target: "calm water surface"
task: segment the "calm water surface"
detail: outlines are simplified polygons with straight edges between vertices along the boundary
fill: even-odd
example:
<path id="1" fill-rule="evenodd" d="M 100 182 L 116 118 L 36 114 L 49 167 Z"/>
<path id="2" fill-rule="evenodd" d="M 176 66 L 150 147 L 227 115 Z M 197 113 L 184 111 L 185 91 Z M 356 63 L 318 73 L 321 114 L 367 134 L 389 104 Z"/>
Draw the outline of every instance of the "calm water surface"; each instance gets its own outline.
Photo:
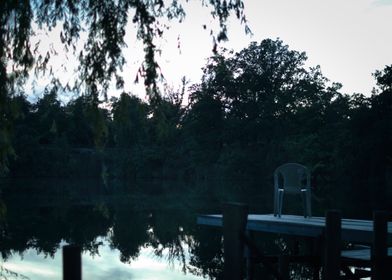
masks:
<path id="1" fill-rule="evenodd" d="M 222 267 L 221 234 L 219 229 L 201 227 L 196 225 L 197 214 L 219 212 L 224 201 L 242 201 L 252 204 L 251 198 L 259 202 L 260 197 L 244 195 L 244 187 L 238 185 L 221 187 L 219 183 L 207 183 L 197 184 L 173 182 L 158 182 L 118 183 L 104 184 L 94 181 L 83 181 L 73 182 L 57 179 L 50 180 L 22 180 L 2 181 L 1 232 L 0 240 L 1 262 L 0 279 L 27 279 L 62 279 L 61 249 L 64 244 L 75 244 L 81 246 L 83 251 L 82 261 L 83 279 L 201 279 L 216 278 Z"/>
<path id="2" fill-rule="evenodd" d="M 74 244 L 83 248 L 82 263 L 83 279 L 218 279 L 222 269 L 222 229 L 196 225 L 197 214 L 220 213 L 224 202 L 234 201 L 249 204 L 251 213 L 272 213 L 272 185 L 268 188 L 246 182 L 175 182 L 171 181 L 107 182 L 82 180 L 74 181 L 59 179 L 33 180 L 0 180 L 0 279 L 62 279 L 62 264 L 61 249 L 64 244 Z M 255 238 L 261 251 L 269 253 L 287 252 L 297 244 L 285 237 L 272 235 L 255 233 Z M 302 212 L 301 199 L 286 197 L 283 213 L 298 214 Z M 308 279 L 311 272 L 307 267 L 300 266 L 292 270 L 292 279 Z M 319 200 L 315 200 L 312 207 L 314 216 L 323 215 L 328 206 L 322 204 Z M 357 208 L 347 206 L 347 202 L 336 201 L 337 208 L 345 206 L 355 212 Z M 266 279 L 262 266 L 257 273 Z M 346 211 L 344 216 L 357 217 Z M 300 244 L 301 250 L 307 246 Z"/>

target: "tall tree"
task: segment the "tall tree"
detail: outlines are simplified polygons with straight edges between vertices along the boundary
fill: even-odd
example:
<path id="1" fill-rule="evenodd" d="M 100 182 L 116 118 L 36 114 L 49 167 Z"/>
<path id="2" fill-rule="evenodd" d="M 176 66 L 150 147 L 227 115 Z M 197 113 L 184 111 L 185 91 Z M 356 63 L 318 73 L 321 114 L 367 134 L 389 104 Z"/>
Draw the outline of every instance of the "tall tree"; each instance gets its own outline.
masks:
<path id="1" fill-rule="evenodd" d="M 148 139 L 146 139 L 147 133 L 147 121 L 148 107 L 142 100 L 135 96 L 124 93 L 122 93 L 119 99 L 112 104 L 113 108 L 112 110 L 113 118 L 113 135 L 116 146 L 120 148 L 131 148 L 142 143 Z"/>
<path id="2" fill-rule="evenodd" d="M 191 98 L 198 100 L 201 92 L 221 102 L 224 108 L 225 122 L 225 127 L 223 135 L 223 145 L 226 151 L 222 155 L 222 162 L 231 162 L 235 166 L 230 174 L 254 171 L 254 175 L 261 174 L 258 170 L 265 170 L 266 174 L 271 173 L 270 167 L 303 154 L 292 143 L 299 142 L 312 144 L 316 138 L 318 129 L 323 126 L 323 120 L 327 114 L 327 109 L 333 100 L 340 96 L 338 83 L 328 87 L 326 78 L 322 75 L 319 67 L 308 69 L 304 66 L 307 58 L 305 53 L 292 50 L 280 40 L 266 39 L 259 43 L 253 42 L 246 48 L 235 54 L 229 54 L 225 53 L 214 56 L 205 68 L 202 82 L 192 94 Z"/>

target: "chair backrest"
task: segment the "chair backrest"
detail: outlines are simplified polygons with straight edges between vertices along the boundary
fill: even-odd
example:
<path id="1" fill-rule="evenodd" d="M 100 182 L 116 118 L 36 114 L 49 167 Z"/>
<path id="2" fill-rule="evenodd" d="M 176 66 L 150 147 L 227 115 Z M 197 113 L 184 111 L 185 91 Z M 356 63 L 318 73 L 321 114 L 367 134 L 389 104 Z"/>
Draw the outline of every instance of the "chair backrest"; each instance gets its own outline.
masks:
<path id="1" fill-rule="evenodd" d="M 284 189 L 285 192 L 292 193 L 300 193 L 301 190 L 310 188 L 310 173 L 306 166 L 296 163 L 287 163 L 282 165 L 277 168 L 274 173 L 274 185 L 275 189 L 279 188 L 280 189 Z"/>

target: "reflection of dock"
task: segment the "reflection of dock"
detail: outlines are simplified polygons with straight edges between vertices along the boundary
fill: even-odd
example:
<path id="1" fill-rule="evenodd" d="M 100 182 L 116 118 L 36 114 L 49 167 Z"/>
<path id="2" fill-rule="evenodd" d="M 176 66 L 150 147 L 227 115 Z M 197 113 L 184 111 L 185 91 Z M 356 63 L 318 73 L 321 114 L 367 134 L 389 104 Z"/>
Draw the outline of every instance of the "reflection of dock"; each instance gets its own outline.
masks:
<path id="1" fill-rule="evenodd" d="M 391 260 L 391 252 L 386 246 L 392 242 L 392 223 L 388 221 L 388 214 L 384 212 L 375 212 L 374 220 L 341 219 L 340 212 L 336 211 L 328 211 L 326 217 L 318 217 L 304 218 L 303 216 L 283 215 L 279 218 L 271 214 L 260 215 L 248 214 L 246 205 L 238 204 L 226 204 L 223 210 L 223 215 L 200 215 L 197 219 L 197 224 L 210 226 L 223 227 L 224 245 L 224 275 L 225 279 L 242 279 L 245 274 L 243 255 L 247 256 L 247 279 L 252 279 L 252 273 L 248 266 L 254 266 L 249 259 L 254 259 L 254 255 L 258 255 L 258 260 L 265 266 L 275 269 L 268 261 L 268 257 L 259 252 L 255 244 L 250 238 L 250 232 L 264 232 L 309 238 L 320 243 L 319 250 L 307 256 L 274 256 L 269 259 L 280 262 L 273 272 L 277 279 L 289 279 L 289 262 L 302 262 L 307 259 L 317 271 L 314 275 L 314 279 L 318 279 L 320 266 L 323 266 L 324 279 L 339 279 L 343 274 L 345 279 L 359 279 L 372 273 L 372 279 L 391 279 L 387 268 Z M 361 247 L 361 250 L 351 250 L 341 251 L 341 241 L 346 241 L 355 244 L 367 244 L 373 247 Z M 358 275 L 347 267 L 370 267 L 373 271 L 358 269 Z M 245 247 L 250 253 L 244 254 Z"/>

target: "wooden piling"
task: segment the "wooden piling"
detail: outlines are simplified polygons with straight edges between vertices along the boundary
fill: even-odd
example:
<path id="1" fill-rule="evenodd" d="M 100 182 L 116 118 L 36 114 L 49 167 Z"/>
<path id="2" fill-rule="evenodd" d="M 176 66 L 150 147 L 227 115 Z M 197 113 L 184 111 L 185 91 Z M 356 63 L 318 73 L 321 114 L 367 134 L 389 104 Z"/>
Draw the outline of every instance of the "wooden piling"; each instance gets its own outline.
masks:
<path id="1" fill-rule="evenodd" d="M 63 280 L 81 280 L 82 278 L 81 255 L 81 249 L 79 246 L 71 245 L 67 245 L 63 247 Z"/>
<path id="2" fill-rule="evenodd" d="M 245 247 L 246 265 L 246 280 L 253 280 L 254 278 L 255 265 L 254 260 L 254 253 L 249 246 L 248 247 L 246 241 L 245 243 Z M 253 240 L 253 232 L 247 230 L 245 234 L 246 234 L 246 238 L 250 241 Z"/>
<path id="3" fill-rule="evenodd" d="M 326 214 L 325 240 L 324 268 L 323 271 L 325 280 L 334 280 L 339 279 L 340 275 L 340 271 L 341 259 L 340 255 L 341 253 L 340 247 L 341 243 L 341 215 L 340 211 L 336 210 L 329 210 Z"/>
<path id="4" fill-rule="evenodd" d="M 228 203 L 223 205 L 223 221 L 224 265 L 223 278 L 229 280 L 238 280 L 244 278 L 244 242 L 242 237 L 245 233 L 248 214 L 248 205 L 237 203 Z"/>
<path id="5" fill-rule="evenodd" d="M 371 255 L 372 263 L 372 279 L 378 280 L 387 279 L 391 279 L 391 273 L 387 272 L 390 268 L 387 263 L 387 233 L 388 213 L 385 211 L 374 211 L 373 216 L 373 238 L 372 257 Z"/>
<path id="6" fill-rule="evenodd" d="M 289 256 L 283 254 L 279 256 L 278 261 L 278 265 L 280 277 L 281 280 L 289 280 L 290 278 L 289 261 Z"/>

